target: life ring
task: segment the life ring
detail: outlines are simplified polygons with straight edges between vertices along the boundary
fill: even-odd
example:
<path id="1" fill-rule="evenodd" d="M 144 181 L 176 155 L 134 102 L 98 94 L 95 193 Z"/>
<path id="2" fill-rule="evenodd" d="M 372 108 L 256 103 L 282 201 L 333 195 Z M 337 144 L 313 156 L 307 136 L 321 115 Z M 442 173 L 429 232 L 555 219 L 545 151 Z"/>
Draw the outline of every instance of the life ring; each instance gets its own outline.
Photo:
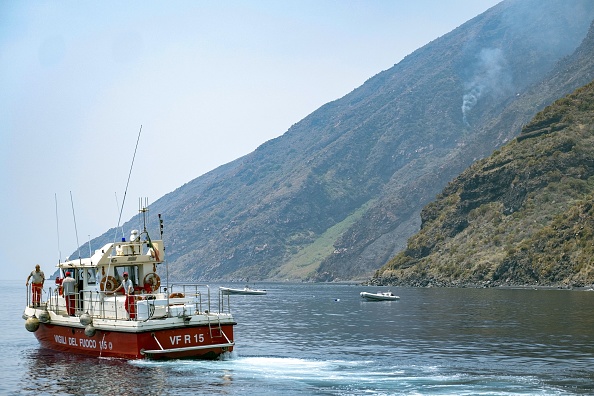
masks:
<path id="1" fill-rule="evenodd" d="M 182 293 L 173 293 L 168 297 L 173 298 L 183 298 L 186 296 Z"/>
<path id="2" fill-rule="evenodd" d="M 119 284 L 116 278 L 112 276 L 105 276 L 101 279 L 100 286 L 101 291 L 114 291 L 119 285 Z"/>
<path id="3" fill-rule="evenodd" d="M 152 272 L 153 273 L 148 273 L 144 278 L 144 284 L 145 290 L 149 290 L 150 288 L 150 292 L 154 292 L 158 290 L 160 286 L 160 278 L 156 273 Z"/>

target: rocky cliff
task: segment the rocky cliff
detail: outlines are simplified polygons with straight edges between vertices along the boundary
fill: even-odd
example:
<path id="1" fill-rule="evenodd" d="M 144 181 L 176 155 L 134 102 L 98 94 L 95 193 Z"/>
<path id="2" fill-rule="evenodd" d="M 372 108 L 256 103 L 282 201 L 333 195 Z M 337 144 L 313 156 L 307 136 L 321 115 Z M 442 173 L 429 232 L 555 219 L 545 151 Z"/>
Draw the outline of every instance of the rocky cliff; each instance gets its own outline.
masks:
<path id="1" fill-rule="evenodd" d="M 425 207 L 422 212 L 422 229 L 409 240 L 406 250 L 399 254 L 377 273 L 374 282 L 388 284 L 456 286 L 465 285 L 481 286 L 510 285 L 580 286 L 594 284 L 594 210 L 592 200 L 594 196 L 594 81 L 547 107 L 525 126 L 518 137 L 489 157 L 475 163 L 447 186 L 435 201 Z"/>

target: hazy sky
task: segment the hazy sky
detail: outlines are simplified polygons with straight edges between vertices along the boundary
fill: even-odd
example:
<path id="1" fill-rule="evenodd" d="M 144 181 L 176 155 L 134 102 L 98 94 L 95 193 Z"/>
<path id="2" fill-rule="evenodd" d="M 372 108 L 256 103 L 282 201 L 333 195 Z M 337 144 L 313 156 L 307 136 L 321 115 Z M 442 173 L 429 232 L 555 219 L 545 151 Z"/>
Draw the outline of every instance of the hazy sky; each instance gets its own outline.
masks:
<path id="1" fill-rule="evenodd" d="M 137 213 L 138 199 L 145 196 L 152 202 L 206 172 L 246 154 L 268 140 L 282 135 L 288 128 L 324 104 L 345 95 L 376 74 L 393 66 L 408 54 L 495 5 L 499 0 L 405 0 L 326 1 L 322 0 L 242 1 L 0 1 L 0 64 L 1 210 L 3 251 L 0 279 L 24 280 L 37 262 L 48 275 L 79 245 L 116 226 L 131 163 L 141 124 L 142 130 L 123 213 L 122 223 Z"/>

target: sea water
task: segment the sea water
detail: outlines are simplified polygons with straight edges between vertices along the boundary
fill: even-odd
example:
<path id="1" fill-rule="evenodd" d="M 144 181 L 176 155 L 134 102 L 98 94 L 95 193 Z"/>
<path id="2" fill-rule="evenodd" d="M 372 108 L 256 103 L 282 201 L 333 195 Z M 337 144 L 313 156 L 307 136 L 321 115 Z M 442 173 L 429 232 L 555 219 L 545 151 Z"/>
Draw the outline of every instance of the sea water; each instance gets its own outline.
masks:
<path id="1" fill-rule="evenodd" d="M 0 281 L 3 319 L 0 324 L 0 395 L 396 395 L 554 395 L 594 394 L 594 291 L 577 290 L 394 288 L 336 284 L 256 284 L 269 292 L 264 296 L 230 296 L 231 307 L 238 324 L 235 328 L 236 351 L 217 361 L 131 361 L 93 358 L 50 351 L 40 348 L 33 334 L 27 332 L 21 317 L 25 302 L 24 281 Z M 401 300 L 389 302 L 366 302 L 359 297 L 361 291 L 386 291 L 391 289 Z"/>

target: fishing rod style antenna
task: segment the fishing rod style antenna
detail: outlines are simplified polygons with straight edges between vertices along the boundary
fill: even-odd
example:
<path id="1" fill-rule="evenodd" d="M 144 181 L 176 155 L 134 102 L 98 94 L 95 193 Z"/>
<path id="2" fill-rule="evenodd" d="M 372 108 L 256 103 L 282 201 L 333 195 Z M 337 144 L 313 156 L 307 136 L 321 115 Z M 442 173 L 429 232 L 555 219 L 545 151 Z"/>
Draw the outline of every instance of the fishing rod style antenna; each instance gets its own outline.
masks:
<path id="1" fill-rule="evenodd" d="M 55 202 L 56 220 L 56 224 L 57 238 L 58 248 L 59 258 L 59 262 L 57 263 L 61 263 L 61 253 L 60 244 L 59 229 L 58 210 L 57 197 L 57 193 L 55 193 Z"/>
<path id="2" fill-rule="evenodd" d="M 78 236 L 77 226 L 74 208 L 73 200 L 72 196 L 72 192 L 70 191 L 71 204 L 72 208 L 74 224 L 75 230 L 76 238 L 78 249 L 78 256 L 79 260 L 81 259 L 80 246 Z"/>
<path id="3" fill-rule="evenodd" d="M 117 226 L 114 231 L 114 241 L 113 245 L 115 249 L 115 247 L 117 236 L 118 229 L 120 228 L 120 224 L 126 197 L 129 184 L 132 171 L 137 150 L 141 134 L 142 128 L 141 124 L 139 131 L 135 148 L 131 164 L 127 182 L 122 203 L 119 214 Z M 107 284 L 107 276 L 103 285 Z M 124 239 L 124 232 L 122 227 L 122 234 Z M 108 268 L 112 265 L 110 261 Z M 117 194 L 116 196 L 116 204 L 117 202 Z"/>
<path id="4" fill-rule="evenodd" d="M 139 141 L 140 139 L 142 129 L 142 125 L 141 124 L 134 152 L 130 169 L 126 186 L 122 203 L 120 210 L 118 221 L 114 236 L 114 244 L 117 237 L 117 229 L 120 228 L 120 224 L 126 197 L 132 171 L 137 150 Z"/>
<path id="5" fill-rule="evenodd" d="M 117 194 L 117 192 L 114 192 L 115 196 L 116 206 L 116 213 L 118 212 L 120 208 L 118 199 Z M 121 226 L 122 236 L 123 237 L 125 237 L 124 232 L 123 226 L 122 228 Z M 116 234 L 117 232 L 117 227 L 116 229 Z"/>

